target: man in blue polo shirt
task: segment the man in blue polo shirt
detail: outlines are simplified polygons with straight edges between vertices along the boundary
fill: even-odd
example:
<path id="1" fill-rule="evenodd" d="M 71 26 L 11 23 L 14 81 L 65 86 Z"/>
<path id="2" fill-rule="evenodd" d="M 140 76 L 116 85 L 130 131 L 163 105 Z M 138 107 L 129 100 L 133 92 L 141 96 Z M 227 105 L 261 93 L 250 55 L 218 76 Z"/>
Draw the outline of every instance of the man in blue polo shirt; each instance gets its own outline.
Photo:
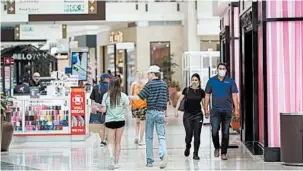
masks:
<path id="1" fill-rule="evenodd" d="M 212 93 L 212 103 L 210 115 L 210 119 L 212 130 L 212 138 L 215 149 L 214 154 L 215 157 L 219 157 L 220 153 L 219 152 L 220 147 L 219 138 L 219 132 L 221 122 L 222 124 L 222 131 L 221 160 L 227 160 L 227 150 L 229 143 L 229 129 L 232 117 L 233 110 L 237 118 L 239 118 L 239 113 L 238 90 L 235 81 L 230 78 L 230 77 L 226 75 L 227 71 L 226 63 L 219 63 L 217 68 L 219 74 L 209 79 L 206 87 L 205 92 L 206 93 L 204 106 L 205 116 L 208 117 L 209 115 L 209 108 L 208 108 L 210 96 Z"/>
<path id="2" fill-rule="evenodd" d="M 159 147 L 159 153 L 161 161 L 160 166 L 161 169 L 167 167 L 167 155 L 166 138 L 165 133 L 166 113 L 168 102 L 168 87 L 166 83 L 160 79 L 161 77 L 160 68 L 154 65 L 149 67 L 148 74 L 149 81 L 138 95 L 139 96 L 130 96 L 129 98 L 132 100 L 146 99 L 147 103 L 146 126 L 145 134 L 146 138 L 146 154 L 147 162 L 146 167 L 152 167 L 154 162 L 153 155 L 153 135 L 154 127 L 156 127 L 156 132 L 158 137 Z"/>

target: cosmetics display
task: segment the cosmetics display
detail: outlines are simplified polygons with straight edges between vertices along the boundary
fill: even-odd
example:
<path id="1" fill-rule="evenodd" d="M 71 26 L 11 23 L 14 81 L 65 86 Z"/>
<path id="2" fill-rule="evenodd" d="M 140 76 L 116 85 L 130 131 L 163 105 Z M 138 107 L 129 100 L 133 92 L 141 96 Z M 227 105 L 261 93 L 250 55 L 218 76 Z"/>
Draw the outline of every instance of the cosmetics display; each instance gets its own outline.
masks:
<path id="1" fill-rule="evenodd" d="M 26 132 L 33 131 L 41 131 L 64 130 L 68 131 L 69 127 L 69 114 L 68 105 L 67 105 L 65 100 L 58 100 L 50 102 L 49 100 L 47 101 L 40 100 L 38 101 L 32 101 L 26 102 L 25 107 L 25 123 L 24 127 Z"/>

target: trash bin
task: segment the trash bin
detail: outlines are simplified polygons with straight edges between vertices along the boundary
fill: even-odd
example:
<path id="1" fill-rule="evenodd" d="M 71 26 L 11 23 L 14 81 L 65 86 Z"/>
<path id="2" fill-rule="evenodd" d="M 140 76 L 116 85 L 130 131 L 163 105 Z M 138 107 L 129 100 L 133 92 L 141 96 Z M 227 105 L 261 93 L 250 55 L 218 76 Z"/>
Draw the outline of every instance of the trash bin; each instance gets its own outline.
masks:
<path id="1" fill-rule="evenodd" d="M 287 165 L 303 165 L 303 112 L 299 112 L 297 113 L 280 113 L 280 126 L 281 146 L 280 150 L 281 154 L 281 162 L 282 162 Z"/>

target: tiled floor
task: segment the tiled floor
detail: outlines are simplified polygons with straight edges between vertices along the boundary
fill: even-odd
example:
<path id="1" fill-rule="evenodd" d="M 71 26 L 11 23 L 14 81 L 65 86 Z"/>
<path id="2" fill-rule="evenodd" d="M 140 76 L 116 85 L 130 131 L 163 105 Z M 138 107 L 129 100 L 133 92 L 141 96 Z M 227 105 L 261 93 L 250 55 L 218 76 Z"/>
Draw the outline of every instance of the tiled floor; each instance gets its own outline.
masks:
<path id="1" fill-rule="evenodd" d="M 36 169 L 43 170 L 108 170 L 108 163 L 109 161 L 107 149 L 99 147 L 99 140 L 98 135 L 94 134 L 84 142 L 56 142 L 32 142 L 12 144 L 9 152 L 1 154 L 1 170 L 32 170 Z M 204 126 L 201 137 L 201 149 L 199 154 L 202 160 L 198 161 L 193 161 L 191 156 L 187 158 L 183 157 L 184 143 L 184 131 L 181 116 L 178 120 L 171 116 L 167 131 L 167 138 L 169 158 L 168 166 L 163 170 L 303 170 L 303 167 L 288 167 L 284 166 L 280 163 L 264 163 L 260 156 L 252 156 L 249 152 L 238 140 L 238 136 L 232 136 L 230 142 L 234 144 L 238 144 L 239 148 L 229 150 L 229 160 L 225 161 L 213 157 L 213 148 L 210 139 L 210 130 L 209 126 Z M 134 130 L 134 121 L 129 118 L 124 133 L 122 143 L 122 148 L 120 160 L 120 164 L 122 167 L 118 170 L 160 170 L 158 166 L 160 160 L 156 158 L 153 168 L 145 168 L 145 146 L 139 147 L 133 143 L 135 133 Z M 157 141 L 155 138 L 155 144 L 154 149 L 155 157 L 157 157 L 158 151 Z"/>

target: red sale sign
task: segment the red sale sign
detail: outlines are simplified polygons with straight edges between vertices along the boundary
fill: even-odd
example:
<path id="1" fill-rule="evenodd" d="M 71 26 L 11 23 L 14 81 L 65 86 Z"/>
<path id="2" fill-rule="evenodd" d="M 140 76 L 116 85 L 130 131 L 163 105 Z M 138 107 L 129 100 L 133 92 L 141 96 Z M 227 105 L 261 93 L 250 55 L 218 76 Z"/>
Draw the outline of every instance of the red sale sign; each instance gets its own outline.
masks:
<path id="1" fill-rule="evenodd" d="M 71 88 L 70 103 L 71 111 L 70 109 L 71 115 L 71 134 L 74 135 L 84 135 L 86 134 L 85 117 L 85 93 L 84 88 L 80 88 L 76 87 L 77 88 Z"/>

